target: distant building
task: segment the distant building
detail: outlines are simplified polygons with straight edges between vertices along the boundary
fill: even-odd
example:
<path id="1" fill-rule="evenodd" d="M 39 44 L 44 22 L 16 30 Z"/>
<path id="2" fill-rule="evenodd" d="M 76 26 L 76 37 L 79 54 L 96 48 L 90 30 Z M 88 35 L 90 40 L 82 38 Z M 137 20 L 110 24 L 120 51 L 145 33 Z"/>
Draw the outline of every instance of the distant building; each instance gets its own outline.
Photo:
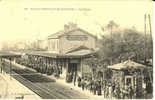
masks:
<path id="1" fill-rule="evenodd" d="M 96 47 L 96 38 L 97 40 L 96 36 L 95 36 L 84 30 L 80 28 L 75 24 L 71 23 L 67 24 L 69 25 L 64 25 L 64 30 L 58 32 L 49 36 L 48 37 L 48 51 L 53 53 L 64 54 L 76 48 L 79 48 L 80 46 L 84 46 L 90 49 L 95 49 Z"/>

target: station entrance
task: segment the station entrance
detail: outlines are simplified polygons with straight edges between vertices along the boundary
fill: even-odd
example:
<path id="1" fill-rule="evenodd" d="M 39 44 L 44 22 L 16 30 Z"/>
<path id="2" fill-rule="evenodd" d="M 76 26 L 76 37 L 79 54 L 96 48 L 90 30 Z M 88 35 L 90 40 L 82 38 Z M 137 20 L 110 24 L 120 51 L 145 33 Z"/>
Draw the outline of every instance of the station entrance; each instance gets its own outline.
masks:
<path id="1" fill-rule="evenodd" d="M 77 73 L 77 63 L 69 63 L 68 66 L 68 72 L 67 76 L 68 78 L 68 82 L 73 82 L 74 81 L 75 82 L 76 81 Z"/>
<path id="2" fill-rule="evenodd" d="M 70 62 L 68 64 L 67 79 L 67 82 L 74 82 L 75 83 L 77 78 L 77 74 L 79 61 L 77 60 L 70 60 Z"/>

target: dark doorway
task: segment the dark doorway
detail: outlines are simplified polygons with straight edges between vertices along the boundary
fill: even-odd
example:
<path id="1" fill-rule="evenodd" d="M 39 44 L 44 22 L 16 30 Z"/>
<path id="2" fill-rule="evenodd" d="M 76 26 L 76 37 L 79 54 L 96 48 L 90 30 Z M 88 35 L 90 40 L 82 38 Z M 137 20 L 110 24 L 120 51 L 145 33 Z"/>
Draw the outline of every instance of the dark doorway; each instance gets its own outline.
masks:
<path id="1" fill-rule="evenodd" d="M 69 63 L 68 70 L 69 73 L 72 73 L 77 71 L 77 63 Z"/>
<path id="2" fill-rule="evenodd" d="M 68 72 L 70 76 L 69 75 L 70 79 L 71 82 L 76 80 L 77 72 L 77 63 L 69 63 L 68 68 Z"/>

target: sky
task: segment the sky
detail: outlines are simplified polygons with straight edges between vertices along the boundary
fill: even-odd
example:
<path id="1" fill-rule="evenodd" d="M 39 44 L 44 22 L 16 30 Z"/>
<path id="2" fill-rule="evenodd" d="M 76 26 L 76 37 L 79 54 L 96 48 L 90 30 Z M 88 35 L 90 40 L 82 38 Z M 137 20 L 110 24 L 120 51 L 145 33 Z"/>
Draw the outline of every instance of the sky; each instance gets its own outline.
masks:
<path id="1" fill-rule="evenodd" d="M 69 2 L 63 1 L 57 0 L 59 1 L 53 0 L 55 1 L 47 0 L 0 0 L 0 44 L 6 41 L 31 40 L 30 39 L 34 40 L 37 39 L 43 39 L 47 37 L 47 36 L 63 29 L 64 25 L 68 23 L 68 22 L 72 22 L 76 23 L 79 27 L 93 34 L 97 34 L 99 33 L 103 34 L 100 28 L 100 24 L 101 25 L 105 26 L 111 20 L 112 20 L 118 24 L 123 28 L 131 28 L 132 26 L 136 27 L 137 30 L 143 32 L 144 30 L 144 14 L 150 14 L 152 23 L 153 25 L 153 9 L 152 2 L 149 0 L 133 0 L 119 0 L 115 1 L 111 0 L 110 1 L 104 0 L 102 1 L 98 0 L 94 1 L 84 0 L 75 1 L 73 0 L 69 0 Z"/>

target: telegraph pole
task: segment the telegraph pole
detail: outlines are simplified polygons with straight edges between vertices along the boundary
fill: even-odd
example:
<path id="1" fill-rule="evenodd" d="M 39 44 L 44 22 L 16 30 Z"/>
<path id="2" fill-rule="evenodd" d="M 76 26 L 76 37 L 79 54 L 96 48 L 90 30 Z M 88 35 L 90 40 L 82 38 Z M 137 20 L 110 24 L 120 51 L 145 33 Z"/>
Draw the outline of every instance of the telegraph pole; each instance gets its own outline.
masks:
<path id="1" fill-rule="evenodd" d="M 153 48 L 153 41 L 152 34 L 151 21 L 150 14 L 148 14 L 149 22 L 150 32 L 151 44 L 151 51 Z M 152 63 L 153 61 L 153 55 L 152 57 Z M 153 51 L 150 52 L 153 53 Z"/>
<path id="2" fill-rule="evenodd" d="M 150 14 L 148 14 L 149 22 L 150 31 L 151 43 L 151 53 L 154 53 L 153 52 L 153 41 L 152 34 L 151 21 Z M 153 84 L 153 79 L 151 78 L 151 74 L 153 74 L 149 72 L 150 78 L 151 83 Z M 153 55 L 152 57 L 152 64 L 153 64 Z M 152 55 L 153 54 L 151 54 L 151 55 Z M 152 66 L 153 66 L 153 65 L 152 65 Z"/>
<path id="3" fill-rule="evenodd" d="M 112 25 L 110 26 L 111 30 L 111 53 L 113 53 L 113 47 L 112 38 L 113 40 L 112 34 L 112 30 L 113 26 Z M 111 66 L 113 63 L 113 58 L 111 58 Z"/>
<path id="4" fill-rule="evenodd" d="M 144 48 L 144 63 L 146 63 L 146 13 L 144 16 L 144 30 L 145 36 L 144 40 L 145 38 L 144 43 L 145 41 Z"/>

